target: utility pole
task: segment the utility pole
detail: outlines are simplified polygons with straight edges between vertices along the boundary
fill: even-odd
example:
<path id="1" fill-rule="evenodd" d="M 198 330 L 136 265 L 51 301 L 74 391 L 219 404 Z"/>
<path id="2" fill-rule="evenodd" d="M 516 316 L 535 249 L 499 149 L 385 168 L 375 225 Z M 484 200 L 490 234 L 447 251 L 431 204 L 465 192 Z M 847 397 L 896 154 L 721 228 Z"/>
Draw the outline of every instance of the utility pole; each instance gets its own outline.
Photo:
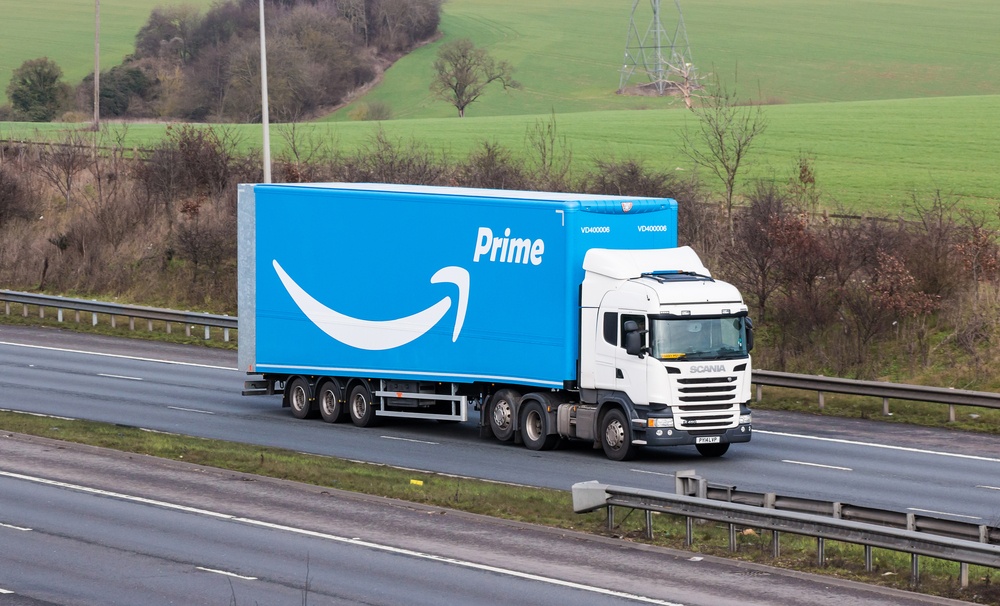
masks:
<path id="1" fill-rule="evenodd" d="M 99 57 L 100 47 L 100 0 L 95 0 L 95 38 L 94 81 L 94 107 L 93 130 L 98 132 L 100 125 L 100 109 L 99 105 L 100 97 L 100 61 Z"/>
<path id="2" fill-rule="evenodd" d="M 265 34 L 264 5 L 264 0 L 260 0 L 260 37 L 261 57 L 260 61 L 261 67 L 262 107 L 263 149 L 263 171 L 264 183 L 271 183 L 271 168 L 270 153 L 269 130 L 269 114 L 267 84 L 266 55 Z"/>

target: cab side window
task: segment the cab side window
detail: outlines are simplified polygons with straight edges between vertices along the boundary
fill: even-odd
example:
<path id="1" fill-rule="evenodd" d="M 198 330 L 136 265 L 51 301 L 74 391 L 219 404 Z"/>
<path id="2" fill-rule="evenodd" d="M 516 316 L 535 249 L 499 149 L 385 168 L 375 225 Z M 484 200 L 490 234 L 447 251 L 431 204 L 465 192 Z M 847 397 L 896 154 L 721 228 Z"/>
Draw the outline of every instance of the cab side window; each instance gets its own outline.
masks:
<path id="1" fill-rule="evenodd" d="M 622 314 L 620 320 L 620 331 L 619 333 L 621 336 L 619 345 L 623 348 L 625 347 L 625 332 L 624 327 L 626 322 L 633 321 L 637 324 L 639 331 L 646 331 L 646 321 L 645 316 L 641 315 L 626 314 Z M 645 345 L 646 340 L 646 336 L 644 334 L 642 340 Z"/>
<path id="2" fill-rule="evenodd" d="M 618 344 L 618 340 L 617 336 L 618 332 L 618 314 L 611 312 L 605 312 L 603 316 L 603 335 L 606 342 L 612 345 Z"/>

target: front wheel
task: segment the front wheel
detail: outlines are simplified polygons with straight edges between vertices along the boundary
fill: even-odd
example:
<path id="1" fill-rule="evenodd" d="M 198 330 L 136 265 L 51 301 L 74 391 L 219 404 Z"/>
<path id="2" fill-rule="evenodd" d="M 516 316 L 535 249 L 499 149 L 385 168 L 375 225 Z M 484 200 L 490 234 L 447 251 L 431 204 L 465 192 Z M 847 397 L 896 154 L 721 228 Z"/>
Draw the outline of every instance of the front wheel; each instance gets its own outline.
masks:
<path id="1" fill-rule="evenodd" d="M 375 408 L 372 402 L 371 391 L 365 383 L 358 383 L 351 391 L 349 399 L 349 410 L 352 422 L 359 427 L 370 427 L 375 425 L 377 421 L 375 412 Z"/>
<path id="2" fill-rule="evenodd" d="M 620 409 L 611 409 L 602 419 L 601 427 L 602 447 L 607 457 L 612 460 L 619 461 L 631 460 L 636 456 L 637 446 L 633 443 L 631 429 L 625 414 Z"/>
<path id="3" fill-rule="evenodd" d="M 699 453 L 704 457 L 715 458 L 723 456 L 728 451 L 730 444 L 728 443 L 717 443 L 713 444 L 697 444 L 696 447 Z"/>
<path id="4" fill-rule="evenodd" d="M 530 400 L 521 408 L 521 427 L 523 444 L 529 449 L 537 451 L 552 449 L 558 442 L 558 435 L 548 433 L 548 416 L 541 404 L 536 400 Z"/>

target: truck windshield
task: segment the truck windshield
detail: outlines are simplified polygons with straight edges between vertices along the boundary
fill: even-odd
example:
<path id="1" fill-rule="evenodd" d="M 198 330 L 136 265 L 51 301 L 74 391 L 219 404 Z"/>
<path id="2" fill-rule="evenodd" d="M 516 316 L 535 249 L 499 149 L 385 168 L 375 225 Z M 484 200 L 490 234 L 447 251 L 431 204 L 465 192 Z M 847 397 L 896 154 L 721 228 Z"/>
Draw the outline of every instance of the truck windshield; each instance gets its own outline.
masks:
<path id="1" fill-rule="evenodd" d="M 747 357 L 745 316 L 735 317 L 730 316 L 714 318 L 651 318 L 650 337 L 653 357 L 664 360 L 678 359 L 695 360 L 742 358 Z"/>

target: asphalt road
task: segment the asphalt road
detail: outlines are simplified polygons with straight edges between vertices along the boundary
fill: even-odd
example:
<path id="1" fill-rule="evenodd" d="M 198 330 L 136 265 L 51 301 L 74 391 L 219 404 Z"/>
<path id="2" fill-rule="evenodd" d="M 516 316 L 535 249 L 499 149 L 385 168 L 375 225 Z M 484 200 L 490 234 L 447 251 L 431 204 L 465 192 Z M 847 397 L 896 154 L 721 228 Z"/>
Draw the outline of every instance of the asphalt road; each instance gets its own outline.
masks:
<path id="1" fill-rule="evenodd" d="M 822 577 L 741 564 L 564 531 L 558 531 L 412 504 L 32 437 L 7 434 L 0 441 L 0 605 L 235 604 L 660 604 L 683 606 L 780 606 L 804 604 L 880 605 L 957 604 L 953 602 Z"/>
<path id="2" fill-rule="evenodd" d="M 692 447 L 643 450 L 638 460 L 622 463 L 609 461 L 600 452 L 579 444 L 552 452 L 535 452 L 513 445 L 479 438 L 474 419 L 457 425 L 391 419 L 379 428 L 360 429 L 348 423 L 330 425 L 319 420 L 299 421 L 282 408 L 278 397 L 241 397 L 243 375 L 235 369 L 235 352 L 84 335 L 68 331 L 0 326 L 0 408 L 91 419 L 212 438 L 245 442 L 406 467 L 567 490 L 574 482 L 591 480 L 646 489 L 672 491 L 675 471 L 693 469 L 711 482 L 748 490 L 950 517 L 957 520 L 996 525 L 1000 522 L 1000 441 L 995 436 L 790 413 L 756 412 L 754 440 L 734 447 L 722 459 L 703 459 Z"/>

